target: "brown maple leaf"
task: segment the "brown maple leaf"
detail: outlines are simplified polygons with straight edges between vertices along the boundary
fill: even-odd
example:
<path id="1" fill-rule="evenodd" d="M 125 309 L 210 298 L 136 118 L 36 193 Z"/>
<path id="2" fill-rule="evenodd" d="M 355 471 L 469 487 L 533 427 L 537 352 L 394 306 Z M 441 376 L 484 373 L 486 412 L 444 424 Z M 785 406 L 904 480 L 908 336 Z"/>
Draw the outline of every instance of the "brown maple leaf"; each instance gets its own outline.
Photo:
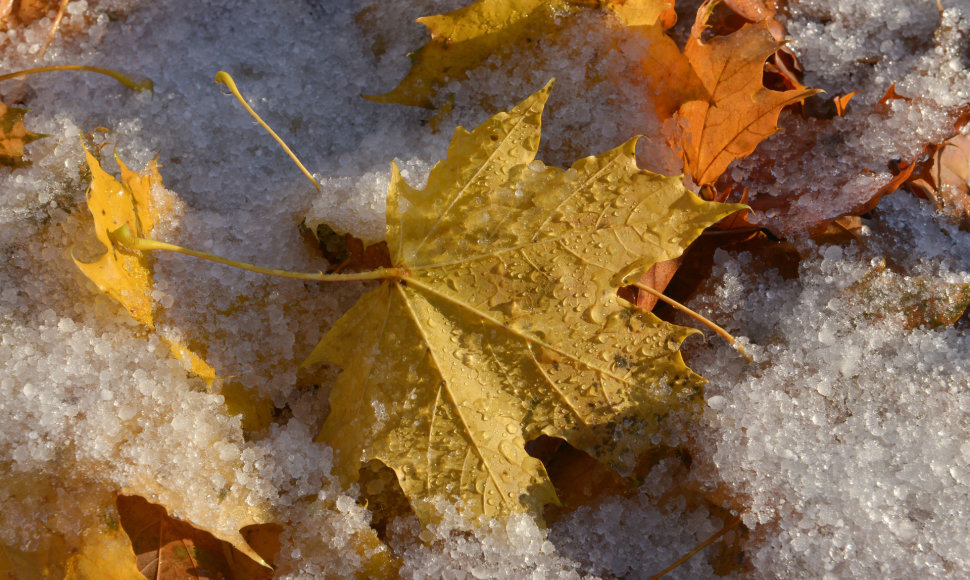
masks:
<path id="1" fill-rule="evenodd" d="M 884 260 L 880 260 L 865 276 L 845 289 L 845 293 L 860 299 L 864 305 L 867 317 L 877 319 L 897 316 L 906 330 L 921 327 L 936 328 L 953 324 L 961 317 L 970 305 L 970 283 L 956 283 L 929 276 L 905 276 L 890 269 Z"/>
<path id="2" fill-rule="evenodd" d="M 938 210 L 954 217 L 965 228 L 970 226 L 970 136 L 959 134 L 940 144 L 933 144 L 927 147 L 927 156 L 914 173 L 907 185 L 912 192 L 918 196 L 931 201 Z"/>
<path id="3" fill-rule="evenodd" d="M 919 160 L 887 160 L 884 166 L 858 167 L 845 160 L 852 158 L 844 134 L 846 125 L 841 116 L 846 113 L 845 106 L 856 92 L 830 101 L 831 111 L 820 118 L 790 116 L 784 121 L 785 134 L 772 150 L 760 149 L 736 166 L 740 171 L 722 175 L 716 183 L 717 191 L 750 191 L 750 198 L 745 201 L 753 211 L 746 221 L 782 237 L 809 235 L 828 239 L 856 235 L 861 229 L 861 222 L 853 217 L 861 216 L 874 209 L 881 199 L 905 184 L 919 196 L 937 202 L 934 181 L 930 176 L 938 144 L 925 145 Z M 881 100 L 869 109 L 870 114 L 888 115 L 890 101 L 911 100 L 890 88 Z M 817 180 L 792 179 L 797 175 L 817 172 L 820 166 L 827 168 Z M 722 201 L 739 201 L 735 192 L 725 197 L 712 198 Z"/>
<path id="4" fill-rule="evenodd" d="M 163 506 L 151 503 L 138 496 L 119 495 L 117 501 L 120 523 L 130 539 L 139 571 L 147 577 L 157 579 L 210 578 L 248 578 L 252 580 L 268 580 L 272 575 L 272 569 L 258 564 L 249 557 L 240 552 L 231 544 L 185 522 L 171 517 Z M 267 524 L 256 528 L 264 528 L 267 533 L 278 535 L 281 530 L 279 525 Z M 261 554 L 265 561 L 272 561 L 270 554 Z M 250 530 L 250 537 L 255 532 Z"/>
<path id="5" fill-rule="evenodd" d="M 765 62 L 780 46 L 764 21 L 754 24 L 748 24 L 729 36 L 712 38 L 705 42 L 703 36 L 716 0 L 707 0 L 700 8 L 684 52 L 710 96 L 707 100 L 695 100 L 684 103 L 677 112 L 685 131 L 674 145 L 680 150 L 685 163 L 685 168 L 699 185 L 712 184 L 735 159 L 751 154 L 759 143 L 777 131 L 777 120 L 782 109 L 819 92 L 815 89 L 802 88 L 786 91 L 772 91 L 764 88 L 762 80 Z"/>

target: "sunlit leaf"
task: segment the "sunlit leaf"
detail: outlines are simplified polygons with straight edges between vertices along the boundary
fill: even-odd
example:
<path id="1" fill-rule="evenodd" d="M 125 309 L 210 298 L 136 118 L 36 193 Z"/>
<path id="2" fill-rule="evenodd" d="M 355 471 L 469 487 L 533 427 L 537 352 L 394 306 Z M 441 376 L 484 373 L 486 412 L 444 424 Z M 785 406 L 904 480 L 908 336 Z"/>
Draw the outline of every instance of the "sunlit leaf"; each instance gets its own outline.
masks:
<path id="1" fill-rule="evenodd" d="M 331 413 L 318 436 L 335 448 L 335 472 L 347 481 L 356 480 L 360 464 L 375 458 L 392 468 L 422 521 L 434 519 L 434 509 L 425 501 L 439 496 L 464 504 L 469 513 L 537 512 L 543 503 L 555 502 L 555 494 L 541 463 L 524 452 L 525 442 L 544 434 L 559 438 L 624 472 L 629 470 L 667 412 L 698 400 L 703 380 L 684 365 L 678 346 L 694 330 L 670 325 L 616 297 L 617 287 L 636 279 L 654 263 L 675 258 L 703 229 L 742 206 L 705 202 L 684 188 L 678 177 L 665 177 L 638 169 L 634 157 L 635 139 L 598 156 L 581 159 L 566 171 L 533 160 L 539 144 L 541 112 L 550 90 L 549 85 L 507 113 L 498 114 L 471 132 L 457 128 L 446 159 L 434 167 L 424 191 L 411 188 L 394 168 L 387 210 L 387 239 L 392 262 L 403 273 L 368 293 L 331 328 L 305 364 L 327 361 L 344 367 L 331 394 Z"/>

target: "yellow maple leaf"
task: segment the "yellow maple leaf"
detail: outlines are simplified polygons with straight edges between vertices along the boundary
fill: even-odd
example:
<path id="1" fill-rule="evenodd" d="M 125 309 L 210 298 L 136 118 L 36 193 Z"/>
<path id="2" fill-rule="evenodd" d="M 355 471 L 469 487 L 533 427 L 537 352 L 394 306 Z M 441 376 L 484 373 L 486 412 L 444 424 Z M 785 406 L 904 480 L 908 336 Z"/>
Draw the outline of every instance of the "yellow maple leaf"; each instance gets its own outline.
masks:
<path id="1" fill-rule="evenodd" d="M 688 101 L 680 107 L 679 116 L 688 124 L 680 142 L 686 170 L 699 185 L 713 184 L 733 160 L 750 154 L 760 142 L 777 131 L 777 118 L 784 107 L 799 102 L 821 91 L 803 87 L 785 91 L 774 91 L 764 88 L 762 81 L 765 60 L 781 46 L 773 36 L 766 21 L 746 25 L 733 34 L 704 41 L 702 37 L 711 13 L 718 0 L 708 0 L 700 7 L 685 49 L 685 54 L 709 95 L 708 99 Z"/>
<path id="2" fill-rule="evenodd" d="M 24 149 L 27 144 L 46 136 L 28 131 L 23 122 L 23 117 L 29 111 L 23 108 L 9 107 L 0 101 L 0 165 L 12 167 L 22 167 L 28 164 L 24 158 Z"/>
<path id="3" fill-rule="evenodd" d="M 153 297 L 152 266 L 146 254 L 117 246 L 109 234 L 123 225 L 131 226 L 142 235 L 148 235 L 154 228 L 156 219 L 170 212 L 170 205 L 151 194 L 152 187 L 162 182 L 156 164 L 151 163 L 144 175 L 131 170 L 116 156 L 121 174 L 120 180 L 103 170 L 97 159 L 85 147 L 85 154 L 92 178 L 86 199 L 93 217 L 96 237 L 108 250 L 96 262 L 86 263 L 74 258 L 75 264 L 103 292 L 122 304 L 133 318 L 151 329 L 155 329 L 155 309 Z M 162 336 L 164 341 L 169 344 L 171 355 L 182 362 L 186 368 L 210 384 L 217 378 L 215 371 L 202 357 L 180 343 Z M 250 549 L 241 536 L 222 538 L 244 553 L 259 561 L 259 557 Z M 255 408 L 269 403 L 246 399 L 240 394 L 232 399 L 238 408 L 240 401 Z M 143 482 L 142 487 L 134 486 L 136 490 L 152 490 L 152 482 Z"/>
<path id="4" fill-rule="evenodd" d="M 172 211 L 171 199 L 151 195 L 152 186 L 161 185 L 161 177 L 155 163 L 150 164 L 144 175 L 131 170 L 116 156 L 121 174 L 120 181 L 103 170 L 95 157 L 85 149 L 85 153 L 92 178 L 87 197 L 88 205 L 94 219 L 96 237 L 108 249 L 96 262 L 86 263 L 74 258 L 75 264 L 103 292 L 124 306 L 132 317 L 149 328 L 154 330 L 158 308 L 153 299 L 152 265 L 148 255 L 128 249 L 119 249 L 109 233 L 127 224 L 141 235 L 150 235 L 157 219 L 167 215 Z M 269 424 L 272 414 L 272 403 L 237 382 L 224 382 L 221 391 L 230 414 L 243 414 L 243 427 L 254 432 Z M 219 378 L 215 370 L 199 355 L 180 341 L 164 335 L 159 336 L 169 346 L 171 355 L 182 363 L 186 369 L 203 379 L 210 386 Z"/>
<path id="5" fill-rule="evenodd" d="M 431 38 L 422 48 L 411 54 L 412 66 L 405 78 L 389 93 L 365 96 L 372 101 L 433 108 L 435 92 L 451 80 L 460 80 L 466 72 L 479 66 L 494 54 L 508 47 L 524 42 L 533 44 L 559 33 L 562 15 L 581 10 L 605 10 L 616 16 L 624 26 L 642 27 L 657 44 L 657 54 L 666 54 L 670 47 L 680 57 L 676 44 L 662 33 L 663 16 L 673 11 L 671 0 L 479 0 L 473 4 L 449 13 L 419 18 L 419 22 L 428 28 Z M 659 56 L 650 65 L 666 60 Z"/>
<path id="6" fill-rule="evenodd" d="M 463 504 L 468 513 L 493 515 L 526 511 L 537 515 L 542 504 L 557 500 L 541 462 L 525 453 L 525 442 L 543 434 L 560 438 L 627 473 L 667 412 L 698 400 L 703 380 L 684 365 L 678 346 L 694 330 L 669 324 L 617 298 L 616 289 L 638 279 L 652 264 L 677 257 L 703 229 L 744 206 L 705 202 L 683 187 L 680 177 L 665 177 L 638 169 L 634 154 L 636 138 L 602 155 L 580 159 L 567 171 L 534 161 L 540 138 L 541 113 L 552 83 L 508 112 L 498 114 L 471 132 L 457 128 L 445 160 L 434 166 L 424 190 L 411 189 L 394 166 L 387 208 L 387 240 L 395 272 L 337 321 L 304 364 L 328 361 L 344 368 L 331 393 L 331 412 L 318 437 L 334 447 L 335 472 L 346 481 L 356 480 L 360 463 L 376 459 L 392 468 L 421 520 L 430 521 L 436 512 L 427 500 L 439 496 Z"/>
<path id="7" fill-rule="evenodd" d="M 105 172 L 96 158 L 85 149 L 86 158 L 92 175 L 92 181 L 88 194 L 88 206 L 93 216 L 96 236 L 107 250 L 96 262 L 85 263 L 75 259 L 76 266 L 104 292 L 123 305 L 132 317 L 150 328 L 154 328 L 157 312 L 151 296 L 154 286 L 152 278 L 152 265 L 148 254 L 119 245 L 110 233 L 125 225 L 143 236 L 149 236 L 157 221 L 171 212 L 171 204 L 151 194 L 152 186 L 161 184 L 161 177 L 154 162 L 143 175 L 130 170 L 116 157 L 121 173 L 120 181 Z M 228 413 L 242 413 L 244 426 L 249 421 L 253 430 L 270 423 L 272 415 L 272 402 L 248 390 L 238 383 L 226 382 L 221 389 Z M 369 570 L 386 576 L 393 560 L 388 549 L 371 529 L 357 534 L 355 547 Z M 187 368 L 210 384 L 218 378 L 214 369 L 199 355 L 179 342 L 160 336 L 169 345 L 172 356 L 181 361 Z M 231 495 L 221 501 L 220 507 L 227 513 L 232 513 L 246 525 L 264 523 L 267 518 L 268 506 L 249 506 L 244 498 Z M 81 572 L 90 568 L 89 563 L 121 549 L 113 536 L 93 530 L 86 546 L 92 546 L 76 564 Z M 240 533 L 229 534 L 219 533 L 202 522 L 192 522 L 202 530 L 210 532 L 256 562 L 263 563 L 262 559 L 248 544 Z M 161 492 L 156 481 L 149 478 L 141 478 L 130 483 L 121 493 L 151 497 Z M 175 499 L 167 503 L 166 508 L 176 511 L 183 511 Z"/>

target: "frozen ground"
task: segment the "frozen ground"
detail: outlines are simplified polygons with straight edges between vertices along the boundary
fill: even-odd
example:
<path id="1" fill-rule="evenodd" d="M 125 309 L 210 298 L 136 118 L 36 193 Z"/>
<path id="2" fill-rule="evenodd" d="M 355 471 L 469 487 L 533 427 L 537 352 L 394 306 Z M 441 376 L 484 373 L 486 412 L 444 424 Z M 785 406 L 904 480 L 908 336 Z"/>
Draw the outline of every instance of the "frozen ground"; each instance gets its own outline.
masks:
<path id="1" fill-rule="evenodd" d="M 74 536 L 88 496 L 124 488 L 148 490 L 183 516 L 232 533 L 239 522 L 214 520 L 213 495 L 232 482 L 233 499 L 268 510 L 285 525 L 280 578 L 352 575 L 360 564 L 347 544 L 370 515 L 330 479 L 329 450 L 311 440 L 327 410 L 322 397 L 334 372 L 307 378 L 295 370 L 323 332 L 363 290 L 353 286 L 320 286 L 265 278 L 165 255 L 157 258 L 158 301 L 167 308 L 159 328 L 197 345 L 215 369 L 285 409 L 270 428 L 250 438 L 214 395 L 172 363 L 159 339 L 142 331 L 76 271 L 68 251 L 97 252 L 88 240 L 79 132 L 106 126 L 120 156 L 134 169 L 159 156 L 165 185 L 186 203 L 181 216 L 162 225 L 156 237 L 250 262 L 303 271 L 325 267 L 297 226 L 322 219 L 369 239 L 380 238 L 390 163 L 396 159 L 414 185 L 444 153 L 454 123 L 472 127 L 495 111 L 517 102 L 555 76 L 558 80 L 545 121 L 541 159 L 561 165 L 644 133 L 642 160 L 647 168 L 679 171 L 654 119 L 646 115 L 637 85 L 583 84 L 583 74 L 610 79 L 644 48 L 588 17 L 572 23 L 562 42 L 508 65 L 509 55 L 497 55 L 460 86 L 453 113 L 434 134 L 425 111 L 368 102 L 358 95 L 389 90 L 408 68 L 407 52 L 425 41 L 415 17 L 456 9 L 458 0 L 75 1 L 44 63 L 82 63 L 111 67 L 155 80 L 154 94 L 132 94 L 103 76 L 55 72 L 0 86 L 5 102 L 29 107 L 28 128 L 52 136 L 30 146 L 31 169 L 0 172 L 0 479 L 50 482 L 50 488 L 0 494 L 0 543 L 31 550 L 48 531 Z M 418 537 L 411 520 L 392 522 L 389 534 L 407 577 L 514 577 L 646 576 L 665 567 L 724 524 L 705 504 L 667 496 L 686 482 L 741 513 L 747 530 L 744 570 L 754 577 L 916 577 L 970 575 L 970 446 L 965 441 L 970 419 L 967 325 L 905 331 L 893 316 L 875 316 L 850 288 L 884 256 L 905 286 L 907 275 L 968 281 L 970 238 L 924 205 L 895 193 L 868 222 L 869 235 L 846 247 L 802 245 L 798 278 L 784 278 L 749 256 L 720 253 L 706 294 L 692 303 L 748 341 L 757 361 L 749 365 L 714 339 L 691 347 L 689 364 L 711 381 L 700 424 L 671 434 L 669 444 L 685 444 L 694 459 L 688 474 L 673 458 L 659 462 L 634 497 L 606 498 L 542 530 L 522 517 L 472 527 L 447 509 L 443 523 Z M 956 0 L 943 0 L 943 24 L 934 3 L 920 0 L 792 0 L 787 24 L 808 83 L 835 94 L 863 90 L 848 115 L 825 129 L 828 138 L 775 177 L 782 188 L 821 190 L 838 175 L 884 170 L 889 159 L 911 157 L 923 142 L 943 136 L 952 108 L 970 102 L 970 7 Z M 325 186 L 318 195 L 260 128 L 212 80 L 217 69 L 230 72 L 255 108 L 278 130 Z M 49 23 L 0 36 L 3 71 L 29 67 Z M 888 117 L 869 110 L 892 82 L 914 102 L 895 101 Z M 699 555 L 673 575 L 696 579 L 715 575 L 711 562 Z M 808 130 L 798 118 L 783 120 L 792 136 Z M 781 134 L 764 147 L 782 156 L 787 143 Z"/>

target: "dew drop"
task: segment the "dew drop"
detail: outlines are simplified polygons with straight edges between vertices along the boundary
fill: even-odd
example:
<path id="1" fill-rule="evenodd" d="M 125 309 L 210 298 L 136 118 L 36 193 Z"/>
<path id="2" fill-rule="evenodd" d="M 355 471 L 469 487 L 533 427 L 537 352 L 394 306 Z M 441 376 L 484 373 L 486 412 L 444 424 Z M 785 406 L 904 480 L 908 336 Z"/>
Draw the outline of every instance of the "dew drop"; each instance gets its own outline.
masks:
<path id="1" fill-rule="evenodd" d="M 499 450 L 503 457 L 512 464 L 518 464 L 517 455 L 517 449 L 515 444 L 507 440 L 503 440 L 499 445 Z"/>

